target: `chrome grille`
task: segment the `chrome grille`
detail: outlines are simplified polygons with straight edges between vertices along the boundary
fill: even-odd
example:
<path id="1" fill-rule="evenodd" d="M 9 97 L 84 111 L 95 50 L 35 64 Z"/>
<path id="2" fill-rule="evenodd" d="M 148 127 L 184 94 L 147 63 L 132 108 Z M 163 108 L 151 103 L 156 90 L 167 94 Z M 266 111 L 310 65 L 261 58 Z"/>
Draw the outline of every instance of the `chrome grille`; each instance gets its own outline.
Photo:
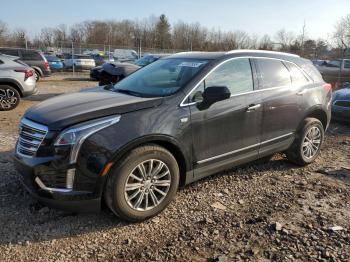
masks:
<path id="1" fill-rule="evenodd" d="M 23 118 L 20 125 L 20 130 L 19 137 L 16 150 L 18 154 L 29 157 L 33 157 L 35 156 L 38 149 L 45 137 L 48 131 L 48 129 L 46 126 L 36 123 L 25 118 Z"/>

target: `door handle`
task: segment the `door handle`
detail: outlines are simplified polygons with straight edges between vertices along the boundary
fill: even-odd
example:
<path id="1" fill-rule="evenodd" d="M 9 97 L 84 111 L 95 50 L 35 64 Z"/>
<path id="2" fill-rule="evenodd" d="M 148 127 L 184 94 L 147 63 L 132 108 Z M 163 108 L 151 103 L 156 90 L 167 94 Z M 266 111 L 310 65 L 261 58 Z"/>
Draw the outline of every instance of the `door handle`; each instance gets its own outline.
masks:
<path id="1" fill-rule="evenodd" d="M 260 105 L 262 104 L 253 104 L 249 105 L 249 106 L 246 111 L 246 112 L 250 112 L 254 111 L 262 106 Z"/>
<path id="2" fill-rule="evenodd" d="M 306 92 L 307 94 L 307 89 L 304 89 L 296 93 L 296 95 L 301 96 L 305 94 Z"/>

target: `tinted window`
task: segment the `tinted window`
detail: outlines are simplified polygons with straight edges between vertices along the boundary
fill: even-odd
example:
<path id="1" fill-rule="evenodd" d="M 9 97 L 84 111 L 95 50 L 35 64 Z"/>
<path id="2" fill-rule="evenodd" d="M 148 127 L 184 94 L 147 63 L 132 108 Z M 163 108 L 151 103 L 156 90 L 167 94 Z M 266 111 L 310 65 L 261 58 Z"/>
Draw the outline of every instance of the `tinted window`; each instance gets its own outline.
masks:
<path id="1" fill-rule="evenodd" d="M 243 59 L 236 59 L 226 62 L 218 67 L 211 73 L 207 77 L 193 93 L 190 97 L 191 102 L 198 102 L 203 100 L 202 95 L 205 89 L 206 88 L 212 86 L 225 86 L 229 88 L 231 94 L 238 94 L 246 92 L 253 91 L 253 80 L 251 67 L 249 59 L 241 58 Z"/>
<path id="2" fill-rule="evenodd" d="M 167 96 L 174 93 L 188 83 L 208 62 L 209 60 L 180 58 L 175 58 L 171 59 L 159 60 L 137 71 L 121 81 L 114 86 L 114 91 L 124 92 L 130 94 L 149 97 L 162 96 Z"/>
<path id="3" fill-rule="evenodd" d="M 350 60 L 345 60 L 344 63 L 344 68 L 350 68 Z"/>
<path id="4" fill-rule="evenodd" d="M 15 56 L 19 56 L 18 51 L 19 50 L 11 49 L 0 49 L 0 53 L 2 53 L 8 55 Z"/>
<path id="5" fill-rule="evenodd" d="M 58 57 L 54 56 L 45 56 L 48 61 L 51 62 L 59 62 L 60 60 Z"/>
<path id="6" fill-rule="evenodd" d="M 3 62 L 4 61 L 0 60 L 0 64 L 3 64 Z"/>
<path id="7" fill-rule="evenodd" d="M 292 79 L 292 83 L 297 85 L 306 84 L 309 82 L 309 81 L 304 74 L 298 67 L 291 63 L 286 62 L 285 64 L 286 64 L 290 72 L 291 77 Z"/>
<path id="8" fill-rule="evenodd" d="M 224 63 L 214 70 L 205 80 L 205 87 L 214 86 L 225 86 L 229 88 L 231 94 L 237 94 L 245 92 L 252 91 L 253 89 L 253 81 L 251 68 L 249 59 L 235 59 Z"/>
<path id="9" fill-rule="evenodd" d="M 257 59 L 257 63 L 260 71 L 261 85 L 262 89 L 275 87 L 289 85 L 291 84 L 291 80 L 289 71 L 286 67 L 281 61 L 272 59 Z"/>
<path id="10" fill-rule="evenodd" d="M 27 50 L 21 50 L 22 56 L 22 60 L 43 60 L 41 56 L 38 52 Z"/>

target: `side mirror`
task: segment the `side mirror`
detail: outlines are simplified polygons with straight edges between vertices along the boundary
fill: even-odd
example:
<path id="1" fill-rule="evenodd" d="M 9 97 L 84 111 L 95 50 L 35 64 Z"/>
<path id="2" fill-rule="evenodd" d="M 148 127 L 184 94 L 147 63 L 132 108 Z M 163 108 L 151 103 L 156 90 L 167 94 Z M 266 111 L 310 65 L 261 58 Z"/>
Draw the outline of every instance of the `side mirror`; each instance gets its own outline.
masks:
<path id="1" fill-rule="evenodd" d="M 230 98 L 231 94 L 229 90 L 226 86 L 210 86 L 205 89 L 203 93 L 203 100 L 201 103 L 197 104 L 197 106 L 199 110 L 203 110 L 207 109 L 213 104 L 220 101 L 226 100 L 226 99 Z"/>

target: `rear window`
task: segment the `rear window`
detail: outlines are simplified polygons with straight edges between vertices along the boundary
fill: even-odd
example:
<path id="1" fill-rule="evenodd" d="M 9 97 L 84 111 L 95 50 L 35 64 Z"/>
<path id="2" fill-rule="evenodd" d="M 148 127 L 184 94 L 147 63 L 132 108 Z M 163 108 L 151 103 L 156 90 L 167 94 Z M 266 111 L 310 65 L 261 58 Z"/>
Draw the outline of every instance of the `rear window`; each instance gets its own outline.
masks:
<path id="1" fill-rule="evenodd" d="M 322 76 L 315 66 L 314 66 L 310 60 L 303 59 L 301 60 L 305 63 L 299 64 L 298 62 L 298 64 L 305 73 L 310 77 L 311 77 L 314 82 L 322 82 L 323 80 Z"/>
<path id="2" fill-rule="evenodd" d="M 290 85 L 291 83 L 291 79 L 290 74 L 288 70 L 284 64 L 281 61 L 272 59 L 260 59 L 260 58 L 256 60 L 257 62 L 260 73 L 260 77 L 261 87 L 263 89 L 282 86 Z"/>
<path id="3" fill-rule="evenodd" d="M 61 60 L 57 57 L 55 56 L 46 56 L 46 59 L 50 62 L 57 62 Z"/>
<path id="4" fill-rule="evenodd" d="M 309 81 L 307 77 L 305 75 L 298 67 L 293 64 L 288 62 L 284 62 L 288 68 L 289 69 L 292 81 L 293 84 L 300 85 L 309 83 Z"/>
<path id="5" fill-rule="evenodd" d="M 35 51 L 29 50 L 21 50 L 22 57 L 21 55 L 22 60 L 43 60 L 42 56 L 39 54 L 40 53 Z"/>

